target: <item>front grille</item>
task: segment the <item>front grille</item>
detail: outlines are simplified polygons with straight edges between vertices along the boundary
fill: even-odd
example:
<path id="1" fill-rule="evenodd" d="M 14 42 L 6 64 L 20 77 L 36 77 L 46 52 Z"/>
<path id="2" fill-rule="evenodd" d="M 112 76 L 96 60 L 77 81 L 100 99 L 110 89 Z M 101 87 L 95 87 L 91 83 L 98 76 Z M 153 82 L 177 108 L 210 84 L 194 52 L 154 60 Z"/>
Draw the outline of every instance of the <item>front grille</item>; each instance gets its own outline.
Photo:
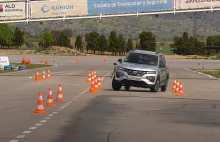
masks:
<path id="1" fill-rule="evenodd" d="M 145 74 L 147 73 L 144 71 L 135 70 L 129 69 L 124 69 L 124 70 L 128 75 L 135 76 L 139 76 L 140 77 L 144 75 Z"/>

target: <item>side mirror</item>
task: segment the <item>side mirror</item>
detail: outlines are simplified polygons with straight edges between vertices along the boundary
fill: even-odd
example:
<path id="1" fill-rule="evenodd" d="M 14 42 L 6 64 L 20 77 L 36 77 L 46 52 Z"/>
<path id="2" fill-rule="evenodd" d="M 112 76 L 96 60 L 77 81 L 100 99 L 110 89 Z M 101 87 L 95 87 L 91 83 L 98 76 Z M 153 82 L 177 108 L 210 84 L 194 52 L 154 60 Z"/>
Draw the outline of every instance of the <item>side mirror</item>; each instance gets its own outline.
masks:
<path id="1" fill-rule="evenodd" d="M 120 59 L 122 58 L 118 59 L 118 62 L 122 63 L 122 59 Z"/>
<path id="2" fill-rule="evenodd" d="M 159 67 L 164 68 L 162 67 L 166 67 L 167 66 L 163 64 L 159 64 Z"/>
<path id="3" fill-rule="evenodd" d="M 115 66 L 118 64 L 114 63 L 112 64 Z"/>

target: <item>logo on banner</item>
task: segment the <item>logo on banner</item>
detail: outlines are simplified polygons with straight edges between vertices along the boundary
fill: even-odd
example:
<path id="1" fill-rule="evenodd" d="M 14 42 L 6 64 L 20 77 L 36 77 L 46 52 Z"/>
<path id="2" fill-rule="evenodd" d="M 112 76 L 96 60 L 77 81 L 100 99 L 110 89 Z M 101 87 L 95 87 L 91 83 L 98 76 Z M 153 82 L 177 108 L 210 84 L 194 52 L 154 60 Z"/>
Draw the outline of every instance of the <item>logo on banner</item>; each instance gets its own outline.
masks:
<path id="1" fill-rule="evenodd" d="M 44 13 L 46 13 L 50 11 L 50 10 L 57 11 L 61 11 L 62 12 L 63 11 L 70 10 L 74 9 L 74 6 L 72 5 L 62 5 L 52 6 L 50 7 L 46 5 L 44 5 L 41 7 L 41 11 Z"/>
<path id="2" fill-rule="evenodd" d="M 45 5 L 44 4 L 41 8 L 41 10 L 44 14 L 45 13 L 49 12 L 49 6 Z"/>
<path id="3" fill-rule="evenodd" d="M 0 4 L 0 12 L 3 12 L 3 8 L 5 12 L 22 12 L 23 10 L 24 9 L 18 8 L 17 8 L 15 4 L 7 4 L 3 5 L 5 4 Z"/>

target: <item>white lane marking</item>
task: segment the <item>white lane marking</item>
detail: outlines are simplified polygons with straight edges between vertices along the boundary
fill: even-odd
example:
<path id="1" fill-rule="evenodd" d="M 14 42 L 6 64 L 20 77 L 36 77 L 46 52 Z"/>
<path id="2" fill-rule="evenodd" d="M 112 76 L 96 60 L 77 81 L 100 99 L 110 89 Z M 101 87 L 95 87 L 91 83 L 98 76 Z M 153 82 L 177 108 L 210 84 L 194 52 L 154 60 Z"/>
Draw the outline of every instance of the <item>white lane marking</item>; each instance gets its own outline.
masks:
<path id="1" fill-rule="evenodd" d="M 15 138 L 24 138 L 26 136 L 24 135 L 19 135 Z"/>
<path id="2" fill-rule="evenodd" d="M 54 112 L 52 113 L 54 114 L 50 114 L 47 116 L 55 116 L 53 115 L 58 113 L 57 111 L 60 111 L 65 108 L 65 107 L 69 105 L 75 100 L 79 97 L 83 95 L 85 93 L 90 89 L 90 86 L 88 87 L 77 95 L 78 96 L 73 97 L 70 101 L 66 103 L 62 106 L 56 111 Z M 27 135 L 19 135 L 15 138 L 23 138 Z M 108 73 L 100 79 L 102 79 L 102 80 L 112 72 L 112 71 Z M 43 125 L 42 123 L 39 123 L 35 124 L 35 126 L 39 126 Z M 30 131 L 24 131 L 23 133 L 27 134 L 32 132 Z M 18 142 L 18 140 L 11 140 L 8 142 Z M 37 129 L 37 127 L 31 127 L 28 129 L 33 129 L 31 130 L 36 129 Z M 48 121 L 46 120 L 42 120 L 39 122 L 44 122 L 44 123 Z M 51 117 L 46 117 L 44 118 L 49 120 Z"/>
<path id="3" fill-rule="evenodd" d="M 38 123 L 34 125 L 38 126 L 41 126 L 43 124 L 40 123 Z"/>
<path id="4" fill-rule="evenodd" d="M 47 115 L 51 117 L 55 115 L 53 114 L 49 114 L 50 115 Z"/>
<path id="5" fill-rule="evenodd" d="M 208 75 L 198 71 L 194 71 L 190 69 L 186 68 L 184 68 L 185 70 L 197 73 L 201 75 L 203 75 L 213 79 L 219 80 L 219 79 L 214 77 L 210 75 Z"/>
<path id="6" fill-rule="evenodd" d="M 30 127 L 29 129 L 33 130 L 37 128 L 38 127 Z"/>
<path id="7" fill-rule="evenodd" d="M 24 131 L 23 133 L 27 134 L 31 133 L 31 131 Z"/>

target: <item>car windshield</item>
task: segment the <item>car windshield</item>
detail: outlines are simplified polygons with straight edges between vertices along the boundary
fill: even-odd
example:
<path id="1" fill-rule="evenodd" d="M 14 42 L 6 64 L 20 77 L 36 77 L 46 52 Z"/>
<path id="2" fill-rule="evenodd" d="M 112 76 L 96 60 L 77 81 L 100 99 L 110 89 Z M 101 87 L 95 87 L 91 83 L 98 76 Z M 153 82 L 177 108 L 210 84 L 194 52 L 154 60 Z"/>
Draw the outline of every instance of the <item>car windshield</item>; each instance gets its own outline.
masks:
<path id="1" fill-rule="evenodd" d="M 130 53 L 129 52 L 128 56 L 125 57 L 124 62 L 135 63 L 139 64 L 143 64 L 157 66 L 158 62 L 158 56 L 154 55 L 145 54 L 137 53 L 132 53 L 134 52 Z"/>

